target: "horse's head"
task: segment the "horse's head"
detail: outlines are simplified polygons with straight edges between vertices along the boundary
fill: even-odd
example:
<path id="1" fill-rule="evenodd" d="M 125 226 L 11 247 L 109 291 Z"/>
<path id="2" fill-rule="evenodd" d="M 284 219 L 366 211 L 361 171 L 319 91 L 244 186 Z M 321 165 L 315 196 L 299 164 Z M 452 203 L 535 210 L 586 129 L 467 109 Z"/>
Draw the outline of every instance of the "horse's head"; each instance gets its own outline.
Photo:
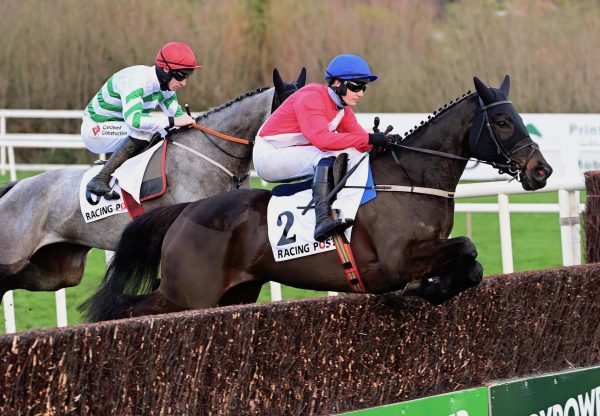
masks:
<path id="1" fill-rule="evenodd" d="M 533 190 L 545 187 L 547 178 L 552 174 L 552 169 L 543 156 L 537 144 L 532 140 L 522 119 L 508 98 L 510 86 L 510 78 L 507 74 L 499 89 L 488 87 L 475 76 L 474 81 L 479 98 L 479 107 L 472 125 L 469 141 L 469 147 L 474 156 L 479 159 L 494 163 L 503 173 L 507 173 L 520 180 L 525 190 Z"/>
<path id="2" fill-rule="evenodd" d="M 296 91 L 304 86 L 306 82 L 306 69 L 307 68 L 303 67 L 296 81 L 290 82 L 285 82 L 281 77 L 276 67 L 273 71 L 273 83 L 275 88 L 275 92 L 273 96 L 272 107 L 271 112 L 273 112 L 291 95 Z"/>

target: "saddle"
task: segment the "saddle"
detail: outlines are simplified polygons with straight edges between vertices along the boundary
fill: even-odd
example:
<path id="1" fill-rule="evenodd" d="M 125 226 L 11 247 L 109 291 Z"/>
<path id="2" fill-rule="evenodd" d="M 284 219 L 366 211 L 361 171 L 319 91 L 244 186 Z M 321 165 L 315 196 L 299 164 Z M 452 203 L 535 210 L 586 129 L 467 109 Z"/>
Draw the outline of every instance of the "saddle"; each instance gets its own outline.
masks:
<path id="1" fill-rule="evenodd" d="M 311 196 L 310 190 L 313 182 L 311 178 L 305 181 L 279 185 L 272 189 L 272 197 L 268 209 L 269 239 L 273 251 L 273 255 L 276 261 L 283 261 L 333 250 L 337 251 L 345 276 L 352 291 L 361 293 L 365 291 L 348 239 L 345 233 L 333 235 L 333 240 L 320 243 L 313 241 L 314 217 L 301 215 L 299 208 L 291 209 L 289 204 L 277 200 L 281 197 L 287 197 L 291 201 L 296 201 L 303 193 L 307 199 Z M 348 164 L 348 153 L 342 153 L 336 157 L 333 168 L 334 187 L 343 179 L 347 172 Z M 353 203 L 349 201 L 345 196 L 340 196 L 344 202 L 340 205 L 355 213 L 359 205 L 365 203 L 375 196 L 366 196 L 369 192 L 359 192 L 349 189 L 344 192 L 354 191 Z M 363 177 L 355 185 L 372 184 L 369 166 L 365 163 L 363 173 L 357 176 Z M 340 210 L 332 209 L 333 219 L 340 218 Z M 350 181 L 355 180 L 351 175 Z"/>
<path id="2" fill-rule="evenodd" d="M 168 142 L 164 140 L 160 149 L 156 149 L 151 156 L 145 168 L 139 190 L 139 197 L 137 198 L 131 193 L 133 189 L 124 189 L 124 186 L 121 186 L 121 192 L 124 203 L 131 217 L 134 218 L 144 213 L 144 209 L 141 203 L 161 196 L 166 192 L 167 187 L 165 162 Z M 159 141 L 156 141 L 151 145 L 155 146 Z M 149 149 L 147 147 L 144 151 Z"/>
<path id="3" fill-rule="evenodd" d="M 278 197 L 295 195 L 294 194 L 311 189 L 312 183 L 312 178 L 304 181 L 283 184 L 275 186 L 272 190 L 272 195 Z M 348 153 L 341 153 L 335 160 L 333 168 L 334 186 L 336 186 L 346 173 L 348 164 Z"/>

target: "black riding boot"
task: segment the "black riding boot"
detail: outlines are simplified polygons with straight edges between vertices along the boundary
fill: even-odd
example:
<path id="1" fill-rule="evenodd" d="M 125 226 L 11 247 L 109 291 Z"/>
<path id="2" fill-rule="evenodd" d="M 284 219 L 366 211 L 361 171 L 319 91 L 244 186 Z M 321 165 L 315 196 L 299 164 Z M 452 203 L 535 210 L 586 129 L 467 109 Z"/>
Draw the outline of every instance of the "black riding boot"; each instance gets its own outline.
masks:
<path id="1" fill-rule="evenodd" d="M 148 144 L 147 141 L 135 139 L 129 136 L 123 145 L 115 151 L 103 166 L 99 173 L 89 181 L 86 187 L 91 192 L 99 196 L 103 196 L 111 191 L 109 183 L 112 173 L 126 161 L 130 157 L 139 150 Z"/>
<path id="2" fill-rule="evenodd" d="M 328 166 L 318 165 L 316 168 L 312 186 L 313 196 L 315 203 L 315 207 L 316 225 L 314 235 L 315 240 L 321 242 L 325 241 L 335 234 L 340 233 L 351 226 L 354 221 L 350 219 L 340 219 L 334 220 L 331 216 L 331 205 L 332 201 L 327 200 L 326 197 L 333 188 L 332 168 Z"/>

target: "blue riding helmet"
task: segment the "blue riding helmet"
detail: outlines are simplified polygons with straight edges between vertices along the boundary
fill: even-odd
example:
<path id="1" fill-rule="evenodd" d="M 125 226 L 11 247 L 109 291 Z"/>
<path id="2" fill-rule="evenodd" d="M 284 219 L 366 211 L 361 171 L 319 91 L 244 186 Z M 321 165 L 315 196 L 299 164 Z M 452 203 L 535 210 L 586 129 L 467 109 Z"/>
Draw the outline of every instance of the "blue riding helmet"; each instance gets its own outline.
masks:
<path id="1" fill-rule="evenodd" d="M 363 79 L 361 80 L 375 81 L 379 76 L 372 74 L 367 62 L 362 58 L 356 55 L 348 54 L 343 54 L 337 56 L 329 63 L 325 72 L 325 79 L 330 81 L 334 79 L 346 80 Z"/>

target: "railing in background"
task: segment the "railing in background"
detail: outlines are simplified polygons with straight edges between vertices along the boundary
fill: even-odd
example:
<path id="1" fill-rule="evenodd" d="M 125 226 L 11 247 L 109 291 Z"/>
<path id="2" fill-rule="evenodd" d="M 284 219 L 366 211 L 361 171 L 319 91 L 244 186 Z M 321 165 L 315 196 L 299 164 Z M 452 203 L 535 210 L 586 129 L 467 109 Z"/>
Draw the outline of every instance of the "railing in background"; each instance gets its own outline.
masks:
<path id="1" fill-rule="evenodd" d="M 6 122 L 8 118 L 51 119 L 81 119 L 82 115 L 82 111 L 78 110 L 0 110 L 0 173 L 4 174 L 8 168 L 9 169 L 11 182 L 17 179 L 16 173 L 17 169 L 46 170 L 66 167 L 68 165 L 17 165 L 14 150 L 16 148 L 61 148 L 86 149 L 79 134 L 57 134 L 35 133 L 7 133 L 7 124 Z"/>
<path id="2" fill-rule="evenodd" d="M 570 178 L 550 178 L 545 188 L 534 192 L 538 193 L 559 192 L 559 203 L 515 203 L 509 204 L 508 195 L 524 194 L 532 192 L 523 190 L 520 184 L 516 182 L 487 182 L 468 184 L 459 184 L 456 190 L 455 198 L 465 198 L 489 196 L 498 196 L 498 203 L 455 203 L 455 212 L 469 213 L 498 213 L 499 217 L 502 266 L 502 273 L 512 273 L 514 269 L 510 220 L 510 213 L 560 213 L 559 225 L 561 230 L 562 264 L 568 266 L 581 264 L 581 245 L 579 215 L 585 208 L 584 204 L 579 204 L 579 191 L 585 190 L 584 178 L 579 175 L 575 175 Z M 282 300 L 280 284 L 270 281 L 272 300 Z"/>
<path id="3" fill-rule="evenodd" d="M 16 172 L 18 168 L 22 169 L 45 170 L 65 167 L 68 165 L 16 165 L 14 148 L 63 148 L 86 149 L 79 134 L 7 133 L 7 118 L 27 118 L 38 119 L 42 118 L 55 119 L 80 119 L 83 111 L 75 110 L 0 110 L 0 173 L 4 174 L 8 167 L 11 181 L 15 181 L 17 177 Z M 16 332 L 16 323 L 14 313 L 14 305 L 13 294 L 11 290 L 3 296 L 4 315 L 6 332 Z M 66 294 L 64 289 L 55 292 L 57 319 L 57 326 L 67 326 L 66 302 Z"/>

